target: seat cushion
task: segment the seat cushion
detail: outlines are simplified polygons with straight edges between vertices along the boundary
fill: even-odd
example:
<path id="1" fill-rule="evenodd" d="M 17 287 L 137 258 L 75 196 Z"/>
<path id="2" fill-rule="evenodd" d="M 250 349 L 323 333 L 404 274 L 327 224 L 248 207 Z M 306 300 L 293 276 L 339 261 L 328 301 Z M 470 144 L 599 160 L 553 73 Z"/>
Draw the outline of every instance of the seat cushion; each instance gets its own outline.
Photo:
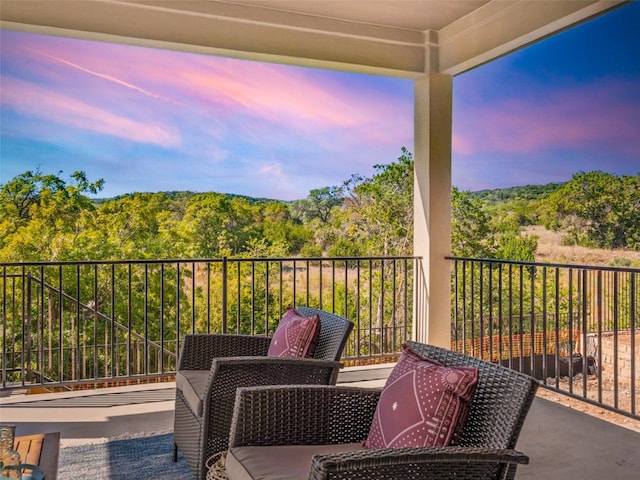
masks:
<path id="1" fill-rule="evenodd" d="M 227 479 L 232 480 L 249 480 L 253 479 L 270 480 L 300 480 L 308 478 L 313 456 L 327 454 L 363 450 L 362 443 L 351 443 L 349 444 L 325 445 L 266 446 L 248 446 L 231 448 L 227 454 L 226 463 Z"/>
<path id="2" fill-rule="evenodd" d="M 206 387 L 210 372 L 209 370 L 181 370 L 176 373 L 176 389 L 181 391 L 189 408 L 198 417 L 202 417 L 203 407 L 203 400 Z"/>
<path id="3" fill-rule="evenodd" d="M 318 314 L 311 317 L 307 317 L 298 312 L 295 308 L 289 308 L 282 317 L 270 343 L 268 356 L 309 358 L 313 357 L 317 345 L 320 332 L 320 319 Z"/>
<path id="4" fill-rule="evenodd" d="M 454 444 L 462 429 L 478 381 L 478 369 L 473 367 L 446 367 L 437 362 L 421 358 L 406 345 L 400 358 L 382 390 L 365 447 L 372 448 L 432 447 Z"/>

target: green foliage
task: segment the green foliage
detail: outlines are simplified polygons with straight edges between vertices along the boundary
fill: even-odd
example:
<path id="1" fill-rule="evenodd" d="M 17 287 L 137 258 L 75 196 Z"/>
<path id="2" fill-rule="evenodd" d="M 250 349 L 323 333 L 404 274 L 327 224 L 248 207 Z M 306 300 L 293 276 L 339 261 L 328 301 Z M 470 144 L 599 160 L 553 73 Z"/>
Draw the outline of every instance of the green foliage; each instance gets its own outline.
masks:
<path id="1" fill-rule="evenodd" d="M 509 233 L 500 237 L 497 248 L 495 258 L 506 260 L 529 262 L 535 262 L 535 253 L 537 249 L 537 236 L 526 236 Z"/>
<path id="2" fill-rule="evenodd" d="M 327 253 L 329 257 L 350 257 L 363 256 L 358 244 L 353 242 L 346 238 L 337 238 L 331 245 Z"/>
<path id="3" fill-rule="evenodd" d="M 104 181 L 90 182 L 82 171 L 74 173 L 68 185 L 60 176 L 29 172 L 17 176 L 1 188 L 0 203 L 3 230 L 0 239 L 0 260 L 94 260 L 162 258 L 212 258 L 253 255 L 360 256 L 411 255 L 413 243 L 413 157 L 407 149 L 403 147 L 400 157 L 390 164 L 375 166 L 375 174 L 369 178 L 354 174 L 339 187 L 324 187 L 312 190 L 306 199 L 290 203 L 215 193 L 172 192 L 136 193 L 92 202 L 85 194 L 99 192 Z M 491 257 L 516 252 L 519 258 L 525 257 L 527 242 L 516 246 L 518 227 L 531 222 L 524 199 L 534 197 L 533 192 L 547 192 L 543 188 L 524 187 L 524 192 L 502 190 L 497 197 L 511 200 L 508 210 L 495 203 L 490 209 L 479 199 L 488 194 L 453 191 L 453 250 L 456 255 Z M 511 239 L 500 241 L 501 234 Z"/>
<path id="4" fill-rule="evenodd" d="M 393 255 L 407 255 L 411 253 L 413 242 L 413 159 L 411 153 L 403 147 L 402 154 L 396 161 L 386 165 L 375 165 L 376 173 L 372 178 L 366 178 L 356 175 L 345 181 L 340 191 L 343 201 L 342 206 L 332 210 L 327 222 L 315 225 L 316 242 L 331 254 L 384 256 Z"/>
<path id="5" fill-rule="evenodd" d="M 103 181 L 89 182 L 84 172 L 74 172 L 71 176 L 72 183 L 67 183 L 58 175 L 46 175 L 38 171 L 34 172 L 28 171 L 5 183 L 0 190 L 0 255 L 0 259 L 17 261 L 36 260 L 66 260 L 72 258 L 78 236 L 81 229 L 83 215 L 94 210 L 94 206 L 85 194 L 95 193 L 103 188 Z"/>
<path id="6" fill-rule="evenodd" d="M 102 189 L 104 183 L 102 179 L 92 183 L 88 181 L 84 172 L 74 172 L 71 176 L 75 183 L 69 185 L 59 176 L 62 172 L 57 175 L 45 175 L 38 170 L 35 172 L 27 171 L 17 176 L 2 186 L 0 193 L 0 214 L 11 217 L 15 220 L 28 220 L 39 213 L 38 210 L 45 206 L 52 208 L 52 202 L 64 212 L 77 212 L 89 206 L 88 199 L 81 194 L 86 193 L 96 193 Z"/>
<path id="7" fill-rule="evenodd" d="M 288 255 L 289 247 L 286 243 L 276 242 L 270 243 L 264 238 L 260 239 L 254 238 L 249 241 L 245 251 L 242 252 L 239 256 L 245 258 L 284 258 Z"/>
<path id="8" fill-rule="evenodd" d="M 484 203 L 488 205 L 497 204 L 509 204 L 512 202 L 524 202 L 536 200 L 546 197 L 560 189 L 565 184 L 561 183 L 550 183 L 543 185 L 536 185 L 516 186 L 508 188 L 476 191 L 472 195 L 478 198 Z"/>
<path id="9" fill-rule="evenodd" d="M 4 184 L 0 190 L 0 260 L 73 260 L 167 258 L 212 258 L 253 254 L 301 255 L 312 256 L 408 255 L 412 253 L 413 197 L 413 157 L 405 147 L 400 157 L 390 164 L 375 166 L 376 173 L 369 178 L 354 174 L 339 187 L 324 187 L 312 190 L 306 199 L 290 203 L 214 193 L 173 192 L 137 193 L 93 202 L 86 196 L 101 191 L 104 181 L 89 181 L 84 172 L 74 172 L 66 182 L 61 176 L 27 171 Z M 564 244 L 640 250 L 640 175 L 619 177 L 601 172 L 578 173 L 567 183 L 472 192 L 452 191 L 452 251 L 455 256 L 532 260 L 537 246 L 536 239 L 522 236 L 520 227 L 543 222 L 548 227 L 562 232 Z"/>
<path id="10" fill-rule="evenodd" d="M 171 211 L 172 203 L 164 193 L 134 193 L 101 204 L 94 211 L 88 212 L 83 216 L 82 228 L 79 234 L 74 257 L 78 259 L 124 259 L 169 258 L 181 255 L 177 245 L 178 236 L 176 230 L 177 221 Z"/>
<path id="11" fill-rule="evenodd" d="M 323 253 L 322 248 L 318 245 L 314 243 L 306 243 L 301 249 L 299 254 L 303 257 L 321 257 Z"/>
<path id="12" fill-rule="evenodd" d="M 258 208 L 241 197 L 231 198 L 222 194 L 209 192 L 196 195 L 189 200 L 186 206 L 185 212 L 178 227 L 178 234 L 181 238 L 182 252 L 189 257 L 212 258 L 240 254 L 249 243 L 251 239 L 260 237 L 260 223 L 255 221 L 258 217 Z"/>
<path id="13" fill-rule="evenodd" d="M 549 197 L 547 204 L 546 227 L 562 231 L 570 238 L 572 243 L 589 247 L 616 249 L 621 247 L 640 251 L 640 175 L 619 177 L 611 174 L 596 171 L 588 173 L 583 172 L 576 174 L 560 189 Z"/>
<path id="14" fill-rule="evenodd" d="M 290 209 L 284 203 L 272 201 L 265 205 L 263 210 L 262 235 L 265 241 L 271 244 L 276 245 L 284 246 L 284 251 L 283 255 L 286 255 L 298 252 L 313 239 L 313 234 L 309 227 L 293 219 L 290 213 Z"/>
<path id="15" fill-rule="evenodd" d="M 469 192 L 460 191 L 454 187 L 452 191 L 452 252 L 455 256 L 476 258 L 499 259 L 521 261 L 534 261 L 537 248 L 537 237 L 523 235 L 520 231 L 521 226 L 528 223 L 524 214 L 519 214 L 512 209 L 515 205 L 512 201 L 510 210 L 505 204 L 505 209 L 489 208 L 481 201 L 481 197 Z M 527 209 L 520 203 L 520 207 L 523 212 Z"/>
<path id="16" fill-rule="evenodd" d="M 455 256 L 468 257 L 491 258 L 493 250 L 493 238 L 490 234 L 491 232 L 489 218 L 479 198 L 471 196 L 470 192 L 460 191 L 455 186 L 452 190 L 452 252 Z"/>
<path id="17" fill-rule="evenodd" d="M 628 258 L 624 258 L 616 257 L 613 261 L 611 266 L 616 267 L 624 267 L 628 268 L 631 267 L 633 262 L 629 259 Z"/>
<path id="18" fill-rule="evenodd" d="M 303 200 L 294 201 L 290 206 L 291 216 L 296 219 L 302 222 L 307 222 L 316 219 L 323 223 L 328 223 L 332 209 L 342 204 L 342 199 L 340 193 L 340 189 L 335 186 L 330 187 L 325 187 L 311 190 L 307 198 Z"/>

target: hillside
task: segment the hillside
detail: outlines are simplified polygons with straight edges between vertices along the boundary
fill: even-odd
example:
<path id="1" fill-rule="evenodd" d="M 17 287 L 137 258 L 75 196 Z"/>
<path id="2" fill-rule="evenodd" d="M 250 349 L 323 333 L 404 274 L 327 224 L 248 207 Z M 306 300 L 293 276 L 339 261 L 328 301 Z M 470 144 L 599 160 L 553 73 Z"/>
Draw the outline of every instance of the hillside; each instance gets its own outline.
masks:
<path id="1" fill-rule="evenodd" d="M 225 196 L 229 199 L 238 198 L 246 200 L 252 204 L 260 204 L 272 202 L 277 202 L 288 203 L 284 201 L 260 197 L 252 197 L 244 195 L 228 193 L 212 192 L 175 191 L 161 191 L 157 192 L 135 192 L 119 195 L 112 197 L 105 197 L 93 198 L 92 202 L 96 205 L 110 201 L 117 200 L 135 195 L 146 194 L 152 195 L 155 194 L 163 194 L 168 198 L 172 200 L 183 199 L 187 200 L 192 197 L 204 193 L 218 193 Z"/>
<path id="2" fill-rule="evenodd" d="M 547 196 L 561 188 L 566 183 L 550 183 L 542 185 L 533 185 L 517 186 L 506 188 L 502 188 L 474 191 L 470 193 L 474 196 L 477 197 L 487 204 L 493 204 L 505 202 L 518 199 L 523 200 L 536 200 Z"/>

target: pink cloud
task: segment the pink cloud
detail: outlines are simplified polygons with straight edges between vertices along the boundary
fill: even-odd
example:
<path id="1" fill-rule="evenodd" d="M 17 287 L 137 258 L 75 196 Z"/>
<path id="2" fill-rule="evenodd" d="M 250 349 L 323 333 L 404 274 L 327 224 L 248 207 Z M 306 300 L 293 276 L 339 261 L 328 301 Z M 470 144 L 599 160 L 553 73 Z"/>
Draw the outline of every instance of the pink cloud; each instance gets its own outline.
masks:
<path id="1" fill-rule="evenodd" d="M 326 131 L 350 133 L 362 141 L 392 143 L 397 147 L 411 138 L 413 133 L 412 101 L 395 101 L 387 92 L 373 89 L 361 90 L 346 87 L 339 81 L 317 70 L 167 51 L 127 47 L 120 50 L 117 61 L 112 56 L 91 54 L 84 44 L 82 49 L 54 49 L 46 54 L 59 63 L 71 68 L 156 98 L 171 99 L 172 104 L 178 102 L 189 108 L 196 107 L 202 114 L 249 117 L 262 122 L 267 129 L 279 128 L 303 135 L 320 135 Z"/>
<path id="2" fill-rule="evenodd" d="M 80 101 L 72 97 L 57 93 L 37 85 L 10 77 L 2 76 L 2 89 L 1 102 L 3 107 L 9 107 L 24 114 L 73 127 L 94 132 L 123 138 L 137 142 L 154 144 L 164 146 L 178 145 L 180 138 L 176 131 L 168 129 L 157 123 L 139 122 Z M 38 135 L 34 130 L 30 135 Z"/>
<path id="3" fill-rule="evenodd" d="M 114 84 L 155 99 L 163 99 L 171 101 L 172 100 L 168 98 L 145 89 L 139 86 L 118 78 L 118 77 L 90 69 L 74 63 L 70 61 L 47 54 L 43 52 L 36 52 L 36 53 L 61 64 L 71 68 Z"/>
<path id="4" fill-rule="evenodd" d="M 304 144 L 309 151 L 351 152 L 352 162 L 379 163 L 381 149 L 398 153 L 401 146 L 411 147 L 413 142 L 413 105 L 410 96 L 394 92 L 349 74 L 171 51 L 54 37 L 23 34 L 19 41 L 7 42 L 2 58 L 15 57 L 23 70 L 28 69 L 33 82 L 47 87 L 48 104 L 58 101 L 70 114 L 60 115 L 67 124 L 125 137 L 146 138 L 165 145 L 178 140 L 177 130 L 185 137 L 206 139 L 199 147 L 214 142 L 227 146 L 230 139 L 240 137 L 242 141 L 259 145 L 264 151 L 275 151 L 285 145 Z M 56 114 L 40 112 L 56 122 L 62 121 Z M 30 100 L 22 109 L 36 109 Z"/>
<path id="5" fill-rule="evenodd" d="M 392 140 L 406 137 L 406 132 L 412 133 L 412 106 L 410 102 L 399 104 L 393 103 L 385 92 L 374 91 L 360 92 L 345 88 L 336 81 L 327 80 L 326 75 L 319 79 L 317 71 L 250 62 L 206 57 L 200 64 L 181 64 L 179 70 L 180 84 L 205 103 L 222 106 L 227 113 L 248 115 L 293 131 L 308 134 L 319 133 L 318 129 L 327 130 L 331 129 L 354 130 L 363 135 L 365 140 Z M 396 118 L 397 122 L 389 122 L 389 118 Z"/>
<path id="6" fill-rule="evenodd" d="M 601 81 L 596 83 L 560 90 L 543 92 L 526 99 L 505 100 L 500 103 L 470 105 L 459 109 L 461 119 L 456 121 L 453 143 L 454 152 L 463 155 L 486 153 L 508 153 L 519 154 L 534 153 L 556 148 L 586 148 L 606 144 L 618 151 L 622 150 L 626 153 L 640 153 L 640 105 L 637 98 L 630 98 L 631 86 L 615 81 Z"/>

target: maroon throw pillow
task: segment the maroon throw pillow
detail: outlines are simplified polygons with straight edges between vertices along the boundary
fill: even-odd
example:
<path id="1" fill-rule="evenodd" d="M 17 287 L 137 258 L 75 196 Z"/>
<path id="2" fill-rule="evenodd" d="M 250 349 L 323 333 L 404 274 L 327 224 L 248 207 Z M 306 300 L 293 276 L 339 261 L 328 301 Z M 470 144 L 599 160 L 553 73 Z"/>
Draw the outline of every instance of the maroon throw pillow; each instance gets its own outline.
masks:
<path id="1" fill-rule="evenodd" d="M 370 449 L 387 448 L 446 446 L 455 442 L 462 429 L 478 380 L 478 369 L 471 367 L 446 367 L 435 361 L 421 358 L 406 345 L 400 358 L 387 380 L 380 397 L 365 446 Z"/>
<path id="2" fill-rule="evenodd" d="M 285 357 L 292 357 L 309 358 L 313 357 L 319 336 L 320 328 L 320 319 L 318 314 L 311 317 L 307 317 L 299 313 L 295 308 L 291 307 L 284 314 L 272 338 L 268 351 L 268 356 Z"/>

